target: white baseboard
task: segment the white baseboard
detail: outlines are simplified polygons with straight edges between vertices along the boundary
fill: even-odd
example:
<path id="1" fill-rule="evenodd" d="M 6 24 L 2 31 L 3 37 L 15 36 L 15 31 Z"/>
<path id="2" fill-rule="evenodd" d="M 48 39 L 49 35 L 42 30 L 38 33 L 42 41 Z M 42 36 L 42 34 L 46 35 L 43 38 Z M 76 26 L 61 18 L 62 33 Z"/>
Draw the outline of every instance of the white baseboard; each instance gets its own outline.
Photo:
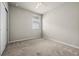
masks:
<path id="1" fill-rule="evenodd" d="M 75 48 L 79 49 L 79 46 L 73 45 L 72 44 L 69 44 L 62 41 L 56 40 L 56 39 L 53 39 L 53 38 L 49 40 L 55 41 L 54 41 Z M 30 38 L 30 39 L 27 39 L 28 38 L 20 39 L 20 40 L 10 41 L 9 43 L 18 42 L 18 41 L 31 40 L 31 39 L 40 39 L 40 38 Z M 49 38 L 48 38 L 49 39 Z"/>
<path id="2" fill-rule="evenodd" d="M 28 40 L 37 39 L 41 39 L 39 38 L 25 38 L 23 39 L 16 40 L 12 41 L 9 41 L 9 43 L 20 42 L 21 41 Z"/>
<path id="3" fill-rule="evenodd" d="M 59 43 L 69 46 L 75 48 L 79 49 L 79 46 L 74 45 L 70 44 L 60 41 L 53 39 L 49 39 Z"/>
<path id="4" fill-rule="evenodd" d="M 9 43 L 13 43 L 16 42 L 27 40 L 27 39 L 21 39 L 19 40 L 9 41 Z M 30 39 L 28 39 L 28 40 L 29 40 Z"/>

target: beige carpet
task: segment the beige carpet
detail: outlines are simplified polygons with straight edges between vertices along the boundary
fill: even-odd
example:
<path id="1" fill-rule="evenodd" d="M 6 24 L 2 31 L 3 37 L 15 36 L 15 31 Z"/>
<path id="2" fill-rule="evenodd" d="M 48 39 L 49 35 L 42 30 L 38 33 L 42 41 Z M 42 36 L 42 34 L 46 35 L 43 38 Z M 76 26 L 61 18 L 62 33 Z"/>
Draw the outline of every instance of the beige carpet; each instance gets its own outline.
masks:
<path id="1" fill-rule="evenodd" d="M 51 40 L 37 39 L 33 39 L 35 40 L 28 40 L 14 43 L 8 44 L 8 45 L 3 54 L 3 56 L 78 56 L 79 54 L 79 49 L 74 48 L 64 45 L 61 44 Z"/>

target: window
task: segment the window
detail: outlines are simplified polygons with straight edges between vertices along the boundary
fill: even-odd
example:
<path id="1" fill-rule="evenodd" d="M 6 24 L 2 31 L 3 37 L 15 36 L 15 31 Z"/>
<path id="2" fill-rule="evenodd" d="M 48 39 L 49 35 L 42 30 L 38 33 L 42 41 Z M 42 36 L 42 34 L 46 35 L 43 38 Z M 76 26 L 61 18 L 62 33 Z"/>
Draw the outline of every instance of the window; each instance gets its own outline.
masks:
<path id="1" fill-rule="evenodd" d="M 33 16 L 32 21 L 32 29 L 40 29 L 40 20 L 38 16 Z"/>

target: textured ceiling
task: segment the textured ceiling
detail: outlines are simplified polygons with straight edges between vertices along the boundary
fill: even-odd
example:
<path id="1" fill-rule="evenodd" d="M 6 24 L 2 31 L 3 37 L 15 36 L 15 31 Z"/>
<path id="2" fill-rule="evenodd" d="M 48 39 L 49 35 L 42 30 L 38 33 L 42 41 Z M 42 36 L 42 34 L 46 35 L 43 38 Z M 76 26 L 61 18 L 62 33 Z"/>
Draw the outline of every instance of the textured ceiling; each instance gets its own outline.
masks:
<path id="1" fill-rule="evenodd" d="M 40 2 L 42 3 L 37 9 L 36 7 L 39 2 L 11 2 L 8 4 L 19 7 L 30 10 L 31 11 L 41 14 L 43 14 L 49 11 L 54 9 L 55 8 L 56 8 L 64 3 L 65 2 Z"/>

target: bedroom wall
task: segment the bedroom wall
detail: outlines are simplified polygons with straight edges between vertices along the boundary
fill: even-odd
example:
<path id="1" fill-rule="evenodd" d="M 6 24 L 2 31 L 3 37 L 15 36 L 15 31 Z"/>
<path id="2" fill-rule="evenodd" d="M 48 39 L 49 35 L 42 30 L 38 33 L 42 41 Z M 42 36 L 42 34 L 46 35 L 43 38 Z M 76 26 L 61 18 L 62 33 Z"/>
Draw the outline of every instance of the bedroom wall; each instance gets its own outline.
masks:
<path id="1" fill-rule="evenodd" d="M 79 47 L 79 3 L 75 3 L 77 2 L 73 3 L 65 3 L 61 6 L 57 8 L 56 8 L 53 10 L 52 10 L 49 12 L 43 15 L 43 34 L 44 38 L 49 39 L 55 40 L 58 41 L 63 42 L 67 44 Z"/>
<path id="2" fill-rule="evenodd" d="M 10 30 L 9 28 L 10 32 L 9 34 L 10 34 L 9 38 L 10 37 L 9 39 L 11 39 L 8 41 L 13 42 L 18 41 L 31 39 L 40 38 L 41 36 L 41 15 L 31 12 L 25 9 L 13 6 L 10 6 L 9 9 L 10 12 L 9 13 L 10 17 L 9 15 L 10 21 L 9 20 L 10 27 L 9 25 Z M 39 17 L 38 21 L 39 19 L 40 28 L 38 29 L 32 29 L 32 20 L 34 16 L 35 16 Z"/>
<path id="3" fill-rule="evenodd" d="M 7 21 L 9 20 L 7 18 L 8 17 L 8 12 L 7 12 L 8 11 L 8 3 L 7 2 L 0 2 L 0 7 L 1 9 L 0 9 L 0 55 L 2 55 L 2 54 L 5 48 L 6 48 L 6 45 L 7 45 L 7 29 L 8 27 L 7 27 Z M 7 11 L 6 10 L 7 10 Z"/>
<path id="4" fill-rule="evenodd" d="M 0 44 L 1 42 L 1 18 L 0 20 Z M 0 56 L 1 54 L 1 43 L 0 45 Z M 0 19 L 1 17 L 1 8 L 0 10 Z M 0 3 L 0 9 L 1 7 L 1 1 Z"/>

